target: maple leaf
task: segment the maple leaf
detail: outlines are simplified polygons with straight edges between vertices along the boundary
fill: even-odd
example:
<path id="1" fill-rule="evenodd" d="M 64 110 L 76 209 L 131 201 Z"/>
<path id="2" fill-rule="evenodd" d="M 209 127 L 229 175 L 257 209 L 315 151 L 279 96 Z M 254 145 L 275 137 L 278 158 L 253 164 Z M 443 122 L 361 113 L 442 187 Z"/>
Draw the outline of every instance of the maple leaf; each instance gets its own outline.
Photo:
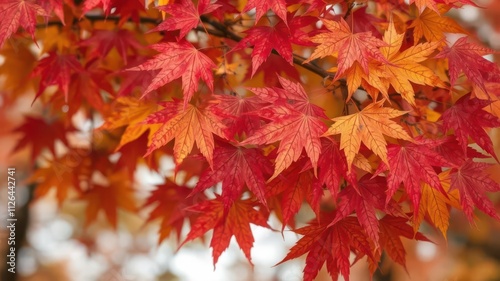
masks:
<path id="1" fill-rule="evenodd" d="M 327 270 L 333 280 L 337 280 L 340 273 L 347 280 L 349 280 L 350 264 L 349 258 L 352 250 L 356 256 L 356 260 L 365 255 L 371 256 L 371 248 L 368 242 L 364 237 L 365 235 L 361 227 L 355 217 L 347 217 L 332 225 L 330 223 L 335 213 L 320 213 L 320 220 L 315 219 L 309 222 L 308 226 L 295 230 L 296 234 L 304 235 L 290 250 L 286 256 L 279 264 L 298 257 L 307 253 L 304 270 L 303 280 L 307 281 L 311 281 L 315 278 L 325 262 Z"/>
<path id="2" fill-rule="evenodd" d="M 160 103 L 164 108 L 148 117 L 143 123 L 154 124 L 164 123 L 154 134 L 145 156 L 147 156 L 155 150 L 163 146 L 175 138 L 174 151 L 174 160 L 178 166 L 188 155 L 191 151 L 195 142 L 201 153 L 205 156 L 211 167 L 213 167 L 213 151 L 215 147 L 213 134 L 225 138 L 224 131 L 226 127 L 222 124 L 222 117 L 218 116 L 212 111 L 214 106 L 210 105 L 203 108 L 199 108 L 190 104 L 184 109 L 182 105 L 177 99 L 172 102 L 166 102 Z"/>
<path id="3" fill-rule="evenodd" d="M 256 9 L 255 18 L 255 24 L 257 24 L 261 17 L 270 9 L 280 18 L 287 24 L 287 15 L 286 0 L 249 0 L 243 9 L 242 13 L 248 12 L 254 8 Z"/>
<path id="4" fill-rule="evenodd" d="M 125 130 L 121 136 L 120 142 L 117 147 L 117 150 L 124 145 L 140 137 L 145 132 L 150 128 L 150 136 L 158 129 L 159 125 L 143 124 L 142 123 L 148 116 L 156 111 L 158 107 L 157 103 L 150 101 L 139 101 L 138 99 L 131 97 L 122 97 L 115 99 L 113 106 L 113 110 L 110 115 L 106 117 L 105 122 L 102 127 L 102 129 L 110 130 L 126 126 Z"/>
<path id="5" fill-rule="evenodd" d="M 323 20 L 323 23 L 329 31 L 316 35 L 311 38 L 312 41 L 321 45 L 316 47 L 313 53 L 304 63 L 306 63 L 318 58 L 322 58 L 328 56 L 334 56 L 338 57 L 338 68 L 334 79 L 338 78 L 350 67 L 357 61 L 361 66 L 364 72 L 368 74 L 368 69 L 369 59 L 377 60 L 382 63 L 388 63 L 386 59 L 382 54 L 378 48 L 388 45 L 381 40 L 372 36 L 371 32 L 353 33 L 345 20 L 341 18 L 340 22 L 327 20 Z"/>
<path id="6" fill-rule="evenodd" d="M 72 8 L 74 8 L 73 3 L 66 0 L 67 1 L 61 0 L 49 0 L 47 1 L 39 1 L 38 4 L 42 7 L 43 7 L 45 11 L 45 15 L 48 16 L 52 11 L 60 19 L 63 25 L 65 25 L 64 12 L 64 4 L 68 5 Z"/>
<path id="7" fill-rule="evenodd" d="M 102 209 L 109 223 L 115 228 L 117 227 L 117 222 L 118 208 L 132 212 L 136 210 L 134 197 L 130 182 L 126 176 L 121 172 L 116 172 L 106 176 L 106 184 L 100 184 L 94 183 L 91 188 L 83 193 L 82 198 L 83 200 L 87 201 L 86 216 L 86 220 L 85 224 L 88 225 L 97 219 L 98 214 Z"/>
<path id="8" fill-rule="evenodd" d="M 455 166 L 457 167 L 462 165 L 463 161 L 469 158 L 487 158 L 487 156 L 479 152 L 473 148 L 469 146 L 467 148 L 464 152 L 456 137 L 452 135 L 445 137 L 442 142 L 433 148 L 433 149 Z"/>
<path id="9" fill-rule="evenodd" d="M 383 40 L 390 46 L 380 48 L 380 50 L 389 63 L 381 65 L 383 70 L 389 76 L 381 79 L 387 80 L 402 97 L 411 104 L 415 106 L 414 91 L 411 82 L 422 85 L 425 85 L 445 87 L 445 86 L 432 70 L 418 63 L 426 60 L 428 56 L 432 54 L 439 45 L 439 42 L 422 43 L 411 47 L 401 52 L 400 52 L 405 34 L 398 34 L 392 20 L 389 25 L 389 29 L 385 32 Z"/>
<path id="10" fill-rule="evenodd" d="M 500 185 L 492 179 L 490 177 L 486 172 L 487 169 L 491 167 L 491 164 L 478 162 L 475 162 L 471 159 L 467 159 L 459 168 L 453 168 L 450 174 L 451 180 L 451 190 L 458 189 L 460 196 L 460 202 L 463 210 L 470 222 L 472 223 L 474 216 L 473 214 L 474 206 L 488 215 L 500 221 L 500 216 L 496 213 L 494 205 L 488 198 L 485 193 L 488 192 L 496 192 L 500 191 Z"/>
<path id="11" fill-rule="evenodd" d="M 142 45 L 138 42 L 133 33 L 127 30 L 96 30 L 91 37 L 85 40 L 80 43 L 81 46 L 86 46 L 90 47 L 90 51 L 91 53 L 90 58 L 101 57 L 105 57 L 112 49 L 114 47 L 127 65 L 127 52 L 130 48 L 134 53 L 137 49 L 142 49 Z"/>
<path id="12" fill-rule="evenodd" d="M 415 215 L 418 215 L 421 195 L 421 182 L 425 182 L 435 189 L 444 193 L 443 188 L 434 167 L 453 167 L 454 165 L 436 152 L 431 149 L 443 142 L 443 140 L 430 140 L 417 137 L 414 143 L 406 143 L 402 145 L 390 144 L 388 147 L 388 159 L 390 170 L 387 179 L 388 186 L 387 191 L 387 197 L 386 201 L 388 202 L 399 188 L 402 182 L 407 193 L 410 197 L 413 205 Z M 384 170 L 382 164 L 377 171 Z"/>
<path id="13" fill-rule="evenodd" d="M 356 175 L 353 169 L 349 173 L 345 155 L 340 150 L 340 144 L 331 137 L 322 137 L 321 142 L 322 150 L 318 162 L 318 177 L 315 183 L 321 186 L 326 186 L 333 198 L 333 201 L 336 201 L 340 186 L 342 177 L 352 184 L 356 186 Z"/>
<path id="14" fill-rule="evenodd" d="M 160 70 L 159 68 L 155 70 L 143 71 L 127 71 L 116 73 L 114 74 L 119 77 L 121 81 L 120 88 L 117 92 L 117 97 L 127 96 L 133 94 L 135 89 L 137 88 L 141 90 L 141 93 L 148 87 L 153 79 Z M 137 56 L 132 58 L 132 59 L 125 68 L 131 68 L 139 65 L 145 62 L 149 58 L 140 56 Z M 148 95 L 155 96 L 155 91 L 154 90 Z"/>
<path id="15" fill-rule="evenodd" d="M 85 67 L 72 75 L 70 80 L 68 96 L 71 96 L 71 103 L 68 110 L 68 115 L 71 116 L 81 107 L 82 101 L 86 101 L 88 105 L 97 110 L 102 112 L 105 105 L 101 94 L 105 92 L 113 94 L 113 90 L 112 86 L 107 79 L 103 79 L 108 73 L 105 69 L 99 68 L 97 63 L 93 63 L 96 61 L 90 61 Z"/>
<path id="16" fill-rule="evenodd" d="M 236 134 L 244 134 L 251 135 L 258 129 L 261 127 L 261 123 L 259 119 L 246 113 L 255 111 L 268 104 L 257 96 L 247 97 L 243 97 L 239 95 L 215 95 L 215 98 L 220 102 L 215 106 L 228 116 L 232 116 L 232 118 L 228 119 L 228 127 L 227 134 L 230 138 Z"/>
<path id="17" fill-rule="evenodd" d="M 143 97 L 152 91 L 178 78 L 182 78 L 182 85 L 184 96 L 184 105 L 185 109 L 192 96 L 198 89 L 198 80 L 202 79 L 213 92 L 213 77 L 212 70 L 217 66 L 210 58 L 199 51 L 190 43 L 184 40 L 179 42 L 158 43 L 151 46 L 151 48 L 161 53 L 156 55 L 151 59 L 138 66 L 126 69 L 130 71 L 161 70 L 155 76 L 153 80 L 143 93 Z"/>
<path id="18" fill-rule="evenodd" d="M 27 146 L 31 145 L 32 149 L 31 154 L 31 161 L 33 161 L 40 155 L 44 148 L 48 148 L 54 157 L 56 155 L 55 148 L 55 144 L 56 140 L 59 140 L 68 147 L 68 141 L 66 137 L 66 133 L 75 131 L 76 129 L 72 125 L 66 126 L 60 119 L 48 120 L 41 118 L 29 116 L 25 116 L 23 124 L 22 124 L 13 131 L 23 133 L 23 137 L 19 140 L 13 150 L 13 151 L 17 151 Z"/>
<path id="19" fill-rule="evenodd" d="M 410 0 L 408 4 L 415 4 L 419 10 L 420 11 L 424 10 L 422 9 L 428 8 L 436 12 L 437 13 L 439 9 L 443 5 L 437 5 L 440 4 L 445 4 L 462 5 L 464 4 L 476 6 L 476 4 L 470 0 Z"/>
<path id="20" fill-rule="evenodd" d="M 465 154 L 468 144 L 468 137 L 475 141 L 478 145 L 491 155 L 496 158 L 496 156 L 491 139 L 483 127 L 496 127 L 500 126 L 500 120 L 495 116 L 483 109 L 484 108 L 491 104 L 491 102 L 487 100 L 482 100 L 475 98 L 471 98 L 471 94 L 467 94 L 459 99 L 455 104 L 444 112 L 441 118 L 443 121 L 443 129 L 446 131 L 452 128 L 456 137 Z"/>
<path id="21" fill-rule="evenodd" d="M 82 8 L 83 13 L 86 13 L 91 10 L 99 6 L 101 6 L 107 16 L 110 12 L 112 7 L 112 0 L 85 0 L 85 1 Z"/>
<path id="22" fill-rule="evenodd" d="M 426 8 L 428 8 L 436 12 L 438 12 L 438 7 L 435 1 L 436 0 L 410 0 L 409 3 L 409 4 L 413 4 L 414 3 L 417 7 L 419 11 L 421 11 Z"/>
<path id="23" fill-rule="evenodd" d="M 168 179 L 165 184 L 160 185 L 154 190 L 151 193 L 144 204 L 144 207 L 149 206 L 155 206 L 153 210 L 149 213 L 146 223 L 151 222 L 157 219 L 161 219 L 161 223 L 159 233 L 159 238 L 158 242 L 160 243 L 169 236 L 173 231 L 179 240 L 186 216 L 192 224 L 194 221 L 194 217 L 186 215 L 188 214 L 187 208 L 191 206 L 197 201 L 207 199 L 201 194 L 197 197 L 187 197 L 192 190 L 192 189 L 182 185 L 178 185 Z"/>
<path id="24" fill-rule="evenodd" d="M 120 27 L 130 19 L 132 19 L 136 23 L 140 23 L 140 13 L 145 11 L 145 6 L 143 0 L 112 0 L 112 4 L 115 9 L 113 13 L 114 14 L 120 15 L 120 20 L 118 24 Z M 159 0 L 162 1 L 164 0 Z"/>
<path id="25" fill-rule="evenodd" d="M 407 218 L 391 216 L 392 215 L 386 215 L 381 219 L 379 220 L 380 232 L 380 244 L 391 259 L 406 268 L 406 252 L 403 245 L 400 237 L 404 237 L 408 239 L 412 239 L 422 241 L 426 241 L 430 242 L 430 240 L 422 234 L 418 232 L 414 234 L 413 228 L 407 224 Z"/>
<path id="26" fill-rule="evenodd" d="M 242 142 L 241 145 L 252 144 L 258 144 L 256 145 L 268 144 L 280 141 L 278 149 L 278 155 L 275 162 L 275 170 L 273 176 L 268 180 L 271 180 L 288 167 L 299 158 L 304 148 L 316 172 L 321 146 L 320 137 L 327 128 L 320 118 L 326 118 L 322 109 L 310 103 L 307 95 L 303 87 L 298 83 L 279 77 L 280 84 L 284 89 L 274 88 L 253 88 L 252 91 L 263 100 L 274 101 L 274 105 L 265 113 L 272 121 L 258 130 L 251 136 Z"/>
<path id="27" fill-rule="evenodd" d="M 56 198 L 59 206 L 61 206 L 70 195 L 71 188 L 74 187 L 74 190 L 78 192 L 79 185 L 74 182 L 78 183 L 78 176 L 80 171 L 79 166 L 75 161 L 72 155 L 69 153 L 50 161 L 47 166 L 37 169 L 27 180 L 28 183 L 37 183 L 33 198 L 38 199 L 49 194 L 52 189 L 56 189 Z"/>
<path id="28" fill-rule="evenodd" d="M 147 161 L 152 159 L 144 159 L 143 156 L 146 152 L 149 132 L 145 132 L 134 140 L 122 146 L 117 147 L 115 150 L 120 152 L 120 157 L 116 163 L 117 170 L 126 170 L 130 178 L 134 178 L 134 174 L 139 163 L 138 162 L 143 159 L 150 163 L 148 163 L 151 169 L 156 169 L 155 165 L 149 161 Z"/>
<path id="29" fill-rule="evenodd" d="M 274 55 L 270 55 L 262 64 L 259 68 L 257 73 L 262 73 L 264 85 L 269 86 L 278 86 L 280 85 L 278 77 L 280 76 L 287 77 L 294 80 L 300 80 L 300 76 L 299 73 L 294 65 L 290 65 L 282 56 Z M 244 79 L 251 79 L 251 72 L 247 72 Z"/>
<path id="30" fill-rule="evenodd" d="M 290 40 L 290 34 L 287 27 L 283 21 L 281 21 L 273 27 L 269 26 L 261 26 L 253 27 L 245 32 L 249 34 L 239 42 L 233 49 L 235 51 L 242 48 L 250 46 L 254 46 L 252 52 L 252 72 L 251 76 L 253 77 L 260 65 L 264 62 L 274 49 L 291 65 L 293 65 L 292 47 Z"/>
<path id="31" fill-rule="evenodd" d="M 346 70 L 344 74 L 346 80 L 347 88 L 347 97 L 346 101 L 349 101 L 357 89 L 361 86 L 365 89 L 367 93 L 371 96 L 373 100 L 377 100 L 380 92 L 388 100 L 388 95 L 387 88 L 390 86 L 382 80 L 384 77 L 389 78 L 390 74 L 383 71 L 383 68 L 379 67 L 379 65 L 372 63 L 370 65 L 370 75 L 366 74 L 358 62 L 354 62 L 353 66 Z"/>
<path id="32" fill-rule="evenodd" d="M 219 182 L 222 182 L 222 192 L 221 196 L 225 211 L 227 212 L 235 201 L 241 196 L 245 185 L 264 206 L 266 204 L 265 193 L 265 176 L 272 171 L 271 164 L 262 154 L 260 150 L 253 148 L 236 147 L 228 144 L 216 147 L 214 152 L 213 167 L 205 170 L 202 174 L 191 194 L 196 194 L 200 193 L 206 189 L 213 186 Z"/>
<path id="33" fill-rule="evenodd" d="M 192 1 L 188 0 L 180 0 L 178 3 L 157 7 L 158 9 L 171 15 L 172 16 L 165 20 L 149 32 L 166 30 L 169 31 L 180 30 L 179 40 L 185 37 L 187 33 L 197 26 L 200 21 L 200 15 L 210 13 L 221 7 L 221 5 L 210 3 L 210 0 L 202 0 L 198 1 L 198 6 L 196 9 Z"/>
<path id="34" fill-rule="evenodd" d="M 75 55 L 66 55 L 58 54 L 55 52 L 50 52 L 48 57 L 46 57 L 39 61 L 38 64 L 33 71 L 33 75 L 37 75 L 41 76 L 40 85 L 33 102 L 41 95 L 48 86 L 53 85 L 57 85 L 64 95 L 66 104 L 68 101 L 69 86 L 70 84 L 72 73 L 77 73 L 83 71 L 83 69 L 80 63 L 77 59 Z"/>
<path id="35" fill-rule="evenodd" d="M 444 42 L 446 32 L 447 33 L 462 33 L 467 34 L 468 32 L 463 28 L 459 25 L 452 19 L 443 15 L 445 13 L 449 10 L 449 7 L 443 6 L 440 6 L 437 12 L 431 9 L 426 9 L 420 13 L 418 17 L 414 19 L 409 28 L 414 28 L 413 33 L 415 43 L 418 42 L 421 38 L 425 38 L 429 42 Z"/>
<path id="36" fill-rule="evenodd" d="M 379 247 L 379 231 L 378 220 L 376 214 L 376 209 L 378 209 L 395 216 L 403 216 L 405 215 L 396 201 L 392 200 L 386 203 L 385 191 L 387 183 L 384 177 L 374 176 L 370 174 L 366 174 L 357 183 L 356 187 L 349 185 L 339 193 L 339 201 L 337 205 L 337 211 L 331 225 L 332 225 L 345 218 L 355 211 L 357 219 L 364 230 L 378 249 Z"/>
<path id="37" fill-rule="evenodd" d="M 340 147 L 345 153 L 347 161 L 347 165 L 350 170 L 355 157 L 359 150 L 362 142 L 379 157 L 381 158 L 384 163 L 388 163 L 387 156 L 386 140 L 384 139 L 384 135 L 409 141 L 413 140 L 402 127 L 390 119 L 403 115 L 405 112 L 382 106 L 383 101 L 371 103 L 360 112 L 331 119 L 336 122 L 324 133 L 325 136 L 332 135 L 341 134 Z"/>
<path id="38" fill-rule="evenodd" d="M 266 195 L 271 198 L 279 194 L 281 195 L 281 201 L 276 204 L 283 223 L 282 232 L 287 225 L 293 225 L 293 218 L 299 211 L 303 204 L 304 200 L 308 202 L 312 209 L 317 214 L 319 214 L 320 200 L 321 196 L 323 193 L 321 186 L 313 184 L 314 175 L 310 168 L 307 157 L 301 157 L 289 167 L 280 174 L 268 184 L 268 191 Z"/>
<path id="39" fill-rule="evenodd" d="M 34 35 L 36 24 L 36 16 L 39 15 L 45 16 L 46 14 L 44 9 L 32 0 L 4 0 L 0 2 L 0 23 L 1 28 L 0 31 L 0 47 L 2 47 L 5 41 L 15 33 L 16 33 L 19 27 L 21 27 L 31 35 L 33 40 L 35 40 Z"/>
<path id="40" fill-rule="evenodd" d="M 210 246 L 213 250 L 213 256 L 214 268 L 223 251 L 228 247 L 232 236 L 236 237 L 236 241 L 251 264 L 251 250 L 254 240 L 252 232 L 250 228 L 250 223 L 264 227 L 269 227 L 267 223 L 267 217 L 261 210 L 255 209 L 259 206 L 248 199 L 235 201 L 225 216 L 224 205 L 221 198 L 217 195 L 215 199 L 204 201 L 188 209 L 200 215 L 192 226 L 190 231 L 182 244 L 199 237 L 213 228 L 213 233 Z"/>
<path id="41" fill-rule="evenodd" d="M 440 53 L 435 56 L 435 58 L 448 58 L 450 84 L 453 86 L 462 70 L 468 79 L 485 92 L 487 92 L 484 82 L 490 79 L 493 75 L 500 76 L 500 71 L 495 63 L 489 61 L 482 56 L 495 52 L 489 49 L 473 43 L 469 43 L 467 37 L 462 37 L 455 42 L 452 47 L 445 47 Z"/>
<path id="42" fill-rule="evenodd" d="M 434 226 L 440 230 L 446 240 L 446 233 L 449 225 L 450 215 L 450 206 L 452 206 L 460 209 L 460 206 L 458 190 L 450 191 L 450 174 L 451 170 L 448 170 L 438 175 L 440 181 L 443 188 L 447 193 L 446 195 L 425 183 L 422 186 L 422 195 L 419 207 L 418 215 L 414 215 L 414 231 L 416 232 L 419 228 L 426 215 L 429 217 Z"/>

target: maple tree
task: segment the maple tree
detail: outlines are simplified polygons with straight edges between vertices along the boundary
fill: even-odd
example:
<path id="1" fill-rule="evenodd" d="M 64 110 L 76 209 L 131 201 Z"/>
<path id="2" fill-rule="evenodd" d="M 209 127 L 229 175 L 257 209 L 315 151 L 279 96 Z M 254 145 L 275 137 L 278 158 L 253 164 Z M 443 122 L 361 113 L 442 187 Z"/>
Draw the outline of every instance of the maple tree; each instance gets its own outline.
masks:
<path id="1" fill-rule="evenodd" d="M 0 0 L 0 43 L 3 108 L 11 108 L 25 95 L 42 113 L 27 115 L 21 125 L 11 133 L 21 136 L 14 151 L 30 146 L 33 174 L 27 181 L 37 184 L 35 198 L 46 196 L 54 189 L 59 205 L 72 199 L 87 202 L 86 225 L 91 225 L 101 213 L 113 228 L 119 227 L 121 212 L 138 212 L 141 208 L 152 207 L 144 222 L 160 221 L 159 243 L 174 233 L 183 245 L 213 229 L 210 241 L 215 265 L 233 236 L 250 263 L 254 240 L 250 224 L 270 228 L 269 219 L 271 215 L 302 237 L 279 264 L 306 254 L 303 280 L 313 280 L 324 264 L 333 281 L 341 275 L 348 281 L 353 254 L 357 263 L 364 256 L 373 275 L 384 254 L 405 267 L 405 250 L 400 238 L 429 241 L 419 229 L 425 221 L 446 236 L 451 208 L 460 209 L 473 224 L 476 209 L 496 219 L 500 218 L 487 193 L 500 192 L 500 185 L 491 178 L 484 159 L 498 160 L 487 130 L 500 127 L 500 67 L 483 56 L 493 53 L 446 13 L 474 3 L 469 0 L 315 0 L 167 0 L 159 1 L 125 0 Z M 173 160 L 176 169 L 146 199 L 135 196 L 140 181 L 135 172 L 140 164 L 158 172 L 163 156 Z M 307 205 L 316 215 L 306 226 L 298 227 L 294 216 Z M 78 117 L 90 124 L 90 141 L 78 141 L 78 134 L 87 130 L 77 124 Z M 191 229 L 185 238 L 181 234 L 184 224 Z M 460 35 L 456 41 L 449 33 Z"/>

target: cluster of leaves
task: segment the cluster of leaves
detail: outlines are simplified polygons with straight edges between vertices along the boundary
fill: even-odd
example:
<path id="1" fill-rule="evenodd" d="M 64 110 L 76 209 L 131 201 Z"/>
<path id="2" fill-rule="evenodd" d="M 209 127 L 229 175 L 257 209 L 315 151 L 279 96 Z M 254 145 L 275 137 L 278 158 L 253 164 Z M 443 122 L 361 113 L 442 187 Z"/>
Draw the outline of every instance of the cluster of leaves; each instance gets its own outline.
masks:
<path id="1" fill-rule="evenodd" d="M 334 281 L 341 274 L 348 280 L 351 253 L 357 261 L 365 256 L 373 274 L 384 252 L 396 262 L 405 265 L 405 250 L 400 238 L 427 240 L 418 230 L 424 220 L 446 235 L 451 207 L 462 210 L 472 223 L 476 208 L 495 218 L 500 219 L 486 193 L 500 191 L 500 187 L 487 173 L 489 165 L 477 159 L 496 157 L 486 129 L 500 126 L 499 67 L 482 56 L 493 52 L 475 42 L 471 35 L 446 14 L 450 9 L 473 4 L 470 0 L 372 0 L 198 0 L 153 1 L 125 0 L 1 0 L 0 5 L 0 45 L 4 61 L 0 69 L 5 107 L 14 106 L 18 97 L 35 92 L 34 103 L 44 108 L 42 116 L 28 116 L 16 131 L 23 135 L 16 149 L 32 146 L 32 161 L 40 160 L 30 180 L 37 183 L 36 197 L 44 196 L 54 189 L 60 205 L 72 197 L 87 201 L 87 225 L 96 219 L 101 211 L 116 228 L 119 209 L 131 212 L 150 207 L 148 222 L 161 219 L 160 242 L 173 233 L 180 238 L 183 225 L 189 220 L 190 229 L 184 243 L 213 230 L 211 242 L 215 264 L 233 236 L 250 262 L 253 239 L 250 224 L 266 227 L 272 214 L 302 237 L 282 262 L 307 254 L 303 279 L 312 281 L 324 264 Z M 134 173 L 140 163 L 156 171 L 162 156 L 173 157 L 177 178 L 168 178 L 142 203 L 135 197 Z M 296 228 L 294 216 L 307 204 L 317 216 L 306 227 Z M 91 124 L 91 142 L 70 141 L 82 131 L 73 121 L 80 118 Z M 56 152 L 56 142 L 66 147 Z M 194 187 L 187 183 L 192 179 L 197 180 Z M 452 32 L 461 36 L 445 37 Z"/>

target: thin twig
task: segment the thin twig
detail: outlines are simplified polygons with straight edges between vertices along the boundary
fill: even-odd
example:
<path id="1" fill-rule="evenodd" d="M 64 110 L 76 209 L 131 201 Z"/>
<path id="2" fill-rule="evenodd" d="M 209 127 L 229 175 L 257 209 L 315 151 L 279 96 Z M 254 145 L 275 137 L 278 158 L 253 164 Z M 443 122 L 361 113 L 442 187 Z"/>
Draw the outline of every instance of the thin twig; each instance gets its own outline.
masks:
<path id="1" fill-rule="evenodd" d="M 243 38 L 232 31 L 225 25 L 206 16 L 201 16 L 201 21 L 212 26 L 223 34 L 225 38 L 227 38 L 237 42 L 241 41 Z M 297 54 L 293 54 L 293 60 L 294 64 L 298 65 L 324 78 L 331 76 L 331 74 L 322 68 L 310 63 L 303 63 L 307 60 L 305 58 Z M 274 49 L 272 53 L 279 55 Z M 214 35 L 217 36 L 219 35 Z"/>

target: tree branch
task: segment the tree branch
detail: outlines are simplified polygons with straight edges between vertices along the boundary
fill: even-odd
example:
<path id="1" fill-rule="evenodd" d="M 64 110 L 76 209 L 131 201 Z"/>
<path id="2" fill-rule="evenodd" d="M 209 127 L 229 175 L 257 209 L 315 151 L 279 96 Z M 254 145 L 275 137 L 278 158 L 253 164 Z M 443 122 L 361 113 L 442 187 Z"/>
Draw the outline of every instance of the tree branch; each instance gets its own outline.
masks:
<path id="1" fill-rule="evenodd" d="M 202 15 L 200 18 L 202 22 L 208 24 L 216 29 L 195 28 L 195 30 L 202 32 L 206 32 L 214 36 L 227 38 L 236 42 L 240 42 L 243 38 L 232 31 L 228 27 L 222 23 Z M 307 59 L 297 54 L 293 54 L 293 63 L 302 67 L 318 75 L 323 78 L 332 77 L 331 73 L 318 66 L 311 63 L 304 63 Z M 120 16 L 91 15 L 85 15 L 84 18 L 90 21 L 114 21 L 118 22 L 121 18 Z M 142 17 L 139 20 L 140 23 L 158 24 L 162 21 L 154 18 Z M 36 28 L 42 28 L 48 26 L 63 26 L 62 22 L 58 21 L 50 21 L 46 23 L 37 25 Z M 72 25 L 76 24 L 81 20 L 77 19 L 74 19 Z M 274 49 L 273 54 L 279 55 Z"/>
<path id="2" fill-rule="evenodd" d="M 225 25 L 206 16 L 202 15 L 200 18 L 202 22 L 210 25 L 220 32 L 224 37 L 232 40 L 238 42 L 244 39 L 232 31 Z M 318 75 L 323 78 L 329 77 L 332 75 L 322 68 L 310 63 L 303 63 L 307 60 L 305 58 L 297 54 L 293 54 L 293 63 L 302 67 Z M 207 29 L 210 34 L 221 37 L 217 34 L 213 34 Z M 279 55 L 274 49 L 273 51 L 274 54 Z"/>

